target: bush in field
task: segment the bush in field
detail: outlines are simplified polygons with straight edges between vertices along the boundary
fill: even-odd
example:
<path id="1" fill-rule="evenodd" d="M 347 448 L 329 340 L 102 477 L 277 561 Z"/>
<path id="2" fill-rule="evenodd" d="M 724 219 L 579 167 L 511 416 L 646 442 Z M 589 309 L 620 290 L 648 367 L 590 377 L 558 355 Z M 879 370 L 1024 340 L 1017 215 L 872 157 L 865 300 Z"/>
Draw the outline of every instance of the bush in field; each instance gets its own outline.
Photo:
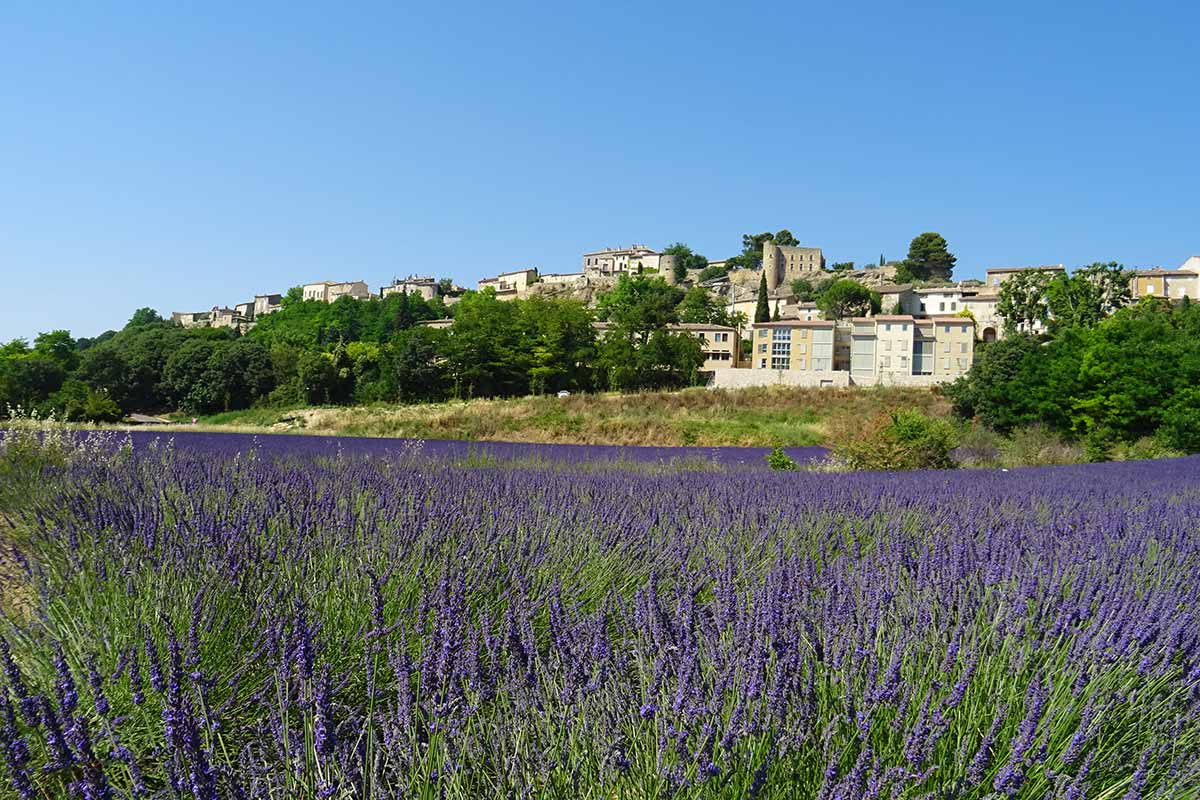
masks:
<path id="1" fill-rule="evenodd" d="M 957 434 L 954 426 L 946 421 L 930 417 L 915 409 L 901 409 L 890 414 L 878 415 L 843 433 L 833 448 L 834 455 L 851 469 L 885 470 L 932 469 L 948 468 L 954 466 L 953 452 Z"/>
<path id="2" fill-rule="evenodd" d="M 783 451 L 781 447 L 775 446 L 765 458 L 770 468 L 777 471 L 793 471 L 797 469 L 797 463 Z"/>

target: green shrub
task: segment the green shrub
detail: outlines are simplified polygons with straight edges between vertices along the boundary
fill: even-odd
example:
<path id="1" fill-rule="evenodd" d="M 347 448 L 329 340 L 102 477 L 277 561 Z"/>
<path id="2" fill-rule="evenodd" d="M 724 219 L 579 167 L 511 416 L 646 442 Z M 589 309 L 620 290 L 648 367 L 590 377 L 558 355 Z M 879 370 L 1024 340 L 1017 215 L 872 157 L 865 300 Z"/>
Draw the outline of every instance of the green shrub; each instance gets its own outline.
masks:
<path id="1" fill-rule="evenodd" d="M 1200 388 L 1188 388 L 1177 392 L 1163 414 L 1157 434 L 1162 444 L 1169 449 L 1186 453 L 1200 453 Z"/>
<path id="2" fill-rule="evenodd" d="M 1005 467 L 1061 465 L 1082 462 L 1084 454 L 1081 447 L 1067 441 L 1043 425 L 1037 424 L 1016 428 L 1002 446 L 1001 462 Z"/>
<path id="3" fill-rule="evenodd" d="M 1005 442 L 1003 437 L 980 423 L 973 423 L 961 434 L 952 455 L 957 464 L 964 467 L 991 467 L 1000 465 Z"/>
<path id="4" fill-rule="evenodd" d="M 1179 457 L 1185 454 L 1181 451 L 1170 448 L 1159 437 L 1143 437 L 1130 444 L 1118 446 L 1113 453 L 1114 460 L 1126 461 L 1131 460 L 1147 460 Z"/>
<path id="5" fill-rule="evenodd" d="M 917 409 L 902 409 L 890 414 L 879 415 L 855 426 L 854 430 L 840 437 L 840 442 L 833 448 L 835 458 L 851 469 L 885 470 L 936 469 L 954 467 L 954 460 L 951 454 L 956 445 L 957 431 L 950 422 L 929 417 Z"/>
<path id="6" fill-rule="evenodd" d="M 768 464 L 772 470 L 787 471 L 793 471 L 797 469 L 797 465 L 795 461 L 784 452 L 781 447 L 775 446 L 765 457 Z"/>

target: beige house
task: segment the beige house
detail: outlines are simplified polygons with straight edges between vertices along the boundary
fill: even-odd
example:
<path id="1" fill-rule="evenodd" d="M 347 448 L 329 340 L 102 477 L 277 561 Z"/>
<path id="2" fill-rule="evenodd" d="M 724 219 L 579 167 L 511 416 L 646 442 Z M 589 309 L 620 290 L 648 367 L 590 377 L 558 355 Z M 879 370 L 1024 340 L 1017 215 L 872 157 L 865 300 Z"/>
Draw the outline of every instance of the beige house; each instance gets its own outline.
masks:
<path id="1" fill-rule="evenodd" d="M 634 245 L 623 248 L 608 248 L 583 254 L 582 259 L 582 270 L 584 274 L 599 276 L 612 276 L 624 273 L 637 273 L 639 269 L 661 271 L 674 266 L 674 258 L 654 250 L 644 245 Z"/>
<path id="2" fill-rule="evenodd" d="M 882 315 L 874 317 L 852 319 L 847 326 L 851 336 L 850 369 L 852 382 L 862 385 L 871 383 L 914 384 L 939 383 L 954 380 L 969 370 L 974 358 L 975 324 L 968 316 L 938 316 L 919 318 L 908 315 Z"/>
<path id="3" fill-rule="evenodd" d="M 669 326 L 672 331 L 688 332 L 699 339 L 705 360 L 701 368 L 705 370 L 727 367 L 741 367 L 741 354 L 740 338 L 735 328 L 720 325 L 696 323 L 681 323 Z"/>
<path id="4" fill-rule="evenodd" d="M 788 321 L 754 323 L 751 327 L 751 368 L 762 370 L 812 372 L 822 373 L 834 371 L 834 339 L 835 323 L 831 321 L 815 320 L 786 320 Z"/>
<path id="5" fill-rule="evenodd" d="M 824 270 L 825 262 L 821 248 L 779 245 L 768 241 L 763 243 L 762 267 L 766 277 L 768 291 L 788 287 L 792 281 L 805 275 Z"/>
<path id="6" fill-rule="evenodd" d="M 264 295 L 257 295 L 254 300 L 253 307 L 253 316 L 257 318 L 276 311 L 280 309 L 282 298 L 280 294 L 268 294 Z"/>
<path id="7" fill-rule="evenodd" d="M 321 302 L 331 303 L 344 296 L 349 296 L 355 299 L 364 300 L 372 296 L 367 284 L 362 280 L 346 282 L 323 281 L 307 284 L 302 287 L 303 299 Z"/>
<path id="8" fill-rule="evenodd" d="M 1029 272 L 1041 272 L 1053 277 L 1066 274 L 1064 264 L 1053 265 L 1018 267 L 994 267 L 986 270 L 986 286 L 997 291 L 1003 281 L 1018 273 Z"/>
<path id="9" fill-rule="evenodd" d="M 424 277 L 410 276 L 404 280 L 394 279 L 390 285 L 381 287 L 380 292 L 381 298 L 396 294 L 415 294 L 427 301 L 432 301 L 438 294 L 438 288 L 437 281 L 432 277 Z"/>
<path id="10" fill-rule="evenodd" d="M 210 321 L 210 327 L 219 328 L 223 327 L 232 328 L 238 327 L 242 324 L 249 321 L 243 317 L 234 309 L 223 307 L 214 307 L 211 312 Z"/>
<path id="11" fill-rule="evenodd" d="M 171 316 L 174 323 L 186 328 L 205 327 L 209 326 L 211 315 L 211 311 L 204 311 L 202 312 L 173 312 Z"/>
<path id="12" fill-rule="evenodd" d="M 1200 299 L 1200 257 L 1192 257 L 1179 270 L 1166 270 L 1160 269 L 1140 270 L 1135 273 L 1131 281 L 1131 290 L 1134 298 L 1149 297 L 1177 300 L 1187 297 L 1193 300 Z"/>
<path id="13" fill-rule="evenodd" d="M 527 292 L 528 287 L 539 280 L 538 270 L 533 268 L 502 273 L 497 276 L 478 280 L 477 287 L 480 292 L 491 287 L 499 299 L 506 300 L 524 298 Z"/>

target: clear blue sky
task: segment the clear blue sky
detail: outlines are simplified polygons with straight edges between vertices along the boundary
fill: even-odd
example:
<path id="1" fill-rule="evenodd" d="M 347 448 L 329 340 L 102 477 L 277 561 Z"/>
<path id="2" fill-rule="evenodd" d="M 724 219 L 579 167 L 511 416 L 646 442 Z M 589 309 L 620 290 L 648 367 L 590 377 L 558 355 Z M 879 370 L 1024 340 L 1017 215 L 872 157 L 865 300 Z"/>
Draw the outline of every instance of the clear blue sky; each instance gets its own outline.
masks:
<path id="1" fill-rule="evenodd" d="M 584 250 L 635 242 L 659 246 L 681 239 L 712 259 L 735 254 L 742 233 L 786 227 L 836 261 L 902 257 L 915 233 L 939 230 L 959 257 L 958 277 L 980 276 L 988 265 L 1118 260 L 1130 266 L 1177 265 L 1200 247 L 1200 11 L 1191 3 L 1081 3 L 931 4 L 596 3 L 580 9 L 543 3 L 197 3 L 185 12 L 174 4 L 14 2 L 0 20 L 0 340 L 62 327 L 87 336 L 122 324 L 136 307 L 197 310 L 318 279 L 366 279 L 373 287 L 408 272 L 451 275 L 468 286 L 484 274 L 531 265 L 550 271 L 574 271 Z"/>

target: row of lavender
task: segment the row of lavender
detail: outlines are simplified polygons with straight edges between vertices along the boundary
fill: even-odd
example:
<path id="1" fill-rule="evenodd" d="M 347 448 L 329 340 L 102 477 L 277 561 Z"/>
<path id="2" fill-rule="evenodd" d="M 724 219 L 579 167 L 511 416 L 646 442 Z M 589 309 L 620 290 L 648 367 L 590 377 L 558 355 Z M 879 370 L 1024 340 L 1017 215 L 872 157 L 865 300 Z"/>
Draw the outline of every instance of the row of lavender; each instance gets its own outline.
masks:
<path id="1" fill-rule="evenodd" d="M 19 575 L 5 587 L 4 684 L 0 746 L 12 794 L 22 797 L 817 797 L 1092 798 L 1191 797 L 1200 781 L 1199 459 L 1020 471 L 856 475 L 470 468 L 407 459 L 218 457 L 199 451 L 141 448 L 47 472 L 36 500 L 11 518 Z"/>

